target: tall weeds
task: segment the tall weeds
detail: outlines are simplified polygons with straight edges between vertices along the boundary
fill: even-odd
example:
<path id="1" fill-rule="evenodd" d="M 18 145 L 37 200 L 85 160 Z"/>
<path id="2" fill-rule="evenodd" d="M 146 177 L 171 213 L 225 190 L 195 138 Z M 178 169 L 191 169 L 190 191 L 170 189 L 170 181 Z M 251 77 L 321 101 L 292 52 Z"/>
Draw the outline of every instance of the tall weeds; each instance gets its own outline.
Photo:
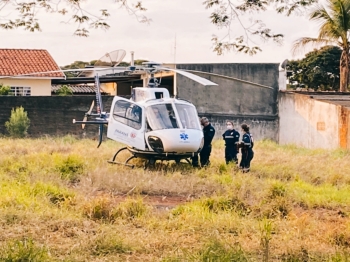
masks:
<path id="1" fill-rule="evenodd" d="M 143 170 L 141 160 L 137 160 L 135 169 L 117 165 L 111 166 L 107 162 L 121 145 L 112 141 L 107 141 L 97 150 L 95 141 L 67 136 L 58 138 L 24 139 L 0 138 L 0 224 L 2 231 L 0 237 L 0 261 L 267 261 L 349 261 L 350 201 L 350 152 L 342 150 L 311 150 L 290 145 L 280 146 L 270 141 L 257 142 L 250 173 L 242 173 L 232 164 L 226 165 L 224 160 L 223 141 L 215 141 L 211 157 L 211 165 L 205 169 L 193 169 L 184 163 L 157 163 L 155 170 Z M 129 158 L 126 151 L 120 161 Z"/>

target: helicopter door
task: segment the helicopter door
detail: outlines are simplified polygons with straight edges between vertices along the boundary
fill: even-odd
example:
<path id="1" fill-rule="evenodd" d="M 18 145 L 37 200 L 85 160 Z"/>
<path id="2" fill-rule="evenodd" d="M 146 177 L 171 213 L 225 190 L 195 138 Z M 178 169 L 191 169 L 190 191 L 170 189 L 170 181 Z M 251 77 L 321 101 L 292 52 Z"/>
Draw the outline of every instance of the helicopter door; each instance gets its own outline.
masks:
<path id="1" fill-rule="evenodd" d="M 111 109 L 110 114 L 107 132 L 107 137 L 122 143 L 140 150 L 145 150 L 145 142 L 144 138 L 145 126 L 144 114 L 145 112 L 143 107 L 129 100 L 119 97 L 115 97 L 113 100 Z"/>

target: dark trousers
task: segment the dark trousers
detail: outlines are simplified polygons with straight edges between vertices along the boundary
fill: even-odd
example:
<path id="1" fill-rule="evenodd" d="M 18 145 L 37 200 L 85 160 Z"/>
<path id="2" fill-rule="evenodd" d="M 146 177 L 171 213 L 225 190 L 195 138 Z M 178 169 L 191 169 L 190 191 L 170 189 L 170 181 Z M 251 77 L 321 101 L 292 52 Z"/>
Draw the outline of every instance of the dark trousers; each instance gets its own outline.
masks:
<path id="1" fill-rule="evenodd" d="M 200 162 L 202 167 L 210 164 L 209 157 L 210 159 L 211 150 L 212 148 L 210 144 L 209 146 L 207 146 L 203 147 L 199 155 L 200 155 Z M 195 166 L 199 166 L 198 159 L 198 155 L 196 155 L 190 159 L 192 159 L 192 165 Z"/>
<path id="2" fill-rule="evenodd" d="M 240 167 L 244 169 L 244 170 L 248 172 L 250 169 L 250 165 L 252 158 L 253 160 L 254 154 L 254 153 L 252 149 L 247 149 L 249 150 L 242 150 L 242 158 L 240 163 Z"/>
<path id="3" fill-rule="evenodd" d="M 237 165 L 238 161 L 237 155 L 237 151 L 236 147 L 225 147 L 225 156 L 226 164 L 228 164 L 230 162 L 235 162 Z"/>

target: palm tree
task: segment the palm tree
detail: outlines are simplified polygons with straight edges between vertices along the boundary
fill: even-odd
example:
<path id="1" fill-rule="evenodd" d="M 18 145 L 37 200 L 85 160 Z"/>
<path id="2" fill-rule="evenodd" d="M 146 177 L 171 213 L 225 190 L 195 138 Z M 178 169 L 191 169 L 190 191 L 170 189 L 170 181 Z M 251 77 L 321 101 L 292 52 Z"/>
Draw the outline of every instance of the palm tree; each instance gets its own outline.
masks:
<path id="1" fill-rule="evenodd" d="M 330 44 L 339 46 L 342 50 L 340 61 L 340 91 L 343 92 L 347 91 L 349 80 L 349 64 L 350 60 L 349 49 L 349 36 L 348 32 L 350 29 L 350 0 L 327 0 L 327 8 L 319 4 L 310 14 L 310 19 L 321 23 L 319 33 L 317 38 L 304 37 L 297 40 L 293 46 L 293 53 L 300 48 L 305 46 L 308 44 L 314 44 L 319 46 L 328 45 Z"/>

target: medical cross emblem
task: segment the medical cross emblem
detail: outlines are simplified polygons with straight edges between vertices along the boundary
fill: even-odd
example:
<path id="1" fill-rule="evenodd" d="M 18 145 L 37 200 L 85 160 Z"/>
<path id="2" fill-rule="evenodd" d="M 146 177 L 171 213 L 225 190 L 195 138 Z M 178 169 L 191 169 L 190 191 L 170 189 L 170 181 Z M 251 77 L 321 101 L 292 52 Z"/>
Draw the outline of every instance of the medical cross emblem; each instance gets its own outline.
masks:
<path id="1" fill-rule="evenodd" d="M 188 139 L 188 135 L 184 133 L 182 133 L 181 135 L 180 133 L 180 138 L 183 140 L 187 140 Z"/>

